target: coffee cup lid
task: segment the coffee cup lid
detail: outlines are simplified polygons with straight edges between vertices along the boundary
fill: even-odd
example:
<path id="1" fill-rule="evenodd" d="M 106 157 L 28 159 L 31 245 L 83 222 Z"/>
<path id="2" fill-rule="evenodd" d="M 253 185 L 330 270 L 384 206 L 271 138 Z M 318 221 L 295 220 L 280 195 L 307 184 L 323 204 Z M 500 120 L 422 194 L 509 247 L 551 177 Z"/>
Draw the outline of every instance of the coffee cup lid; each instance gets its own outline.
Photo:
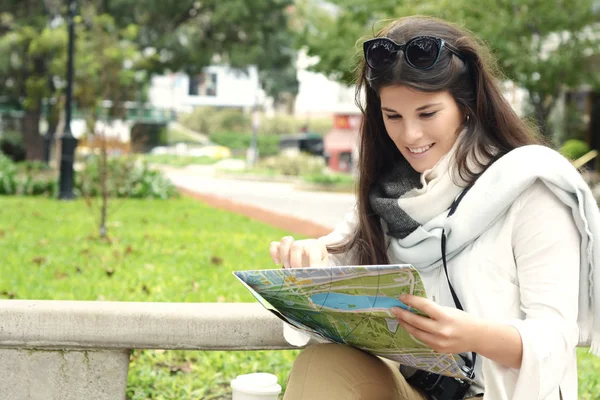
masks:
<path id="1" fill-rule="evenodd" d="M 231 387 L 235 390 L 251 394 L 279 394 L 281 391 L 281 386 L 277 384 L 277 378 L 275 375 L 268 373 L 251 373 L 253 374 L 238 375 L 231 383 Z"/>

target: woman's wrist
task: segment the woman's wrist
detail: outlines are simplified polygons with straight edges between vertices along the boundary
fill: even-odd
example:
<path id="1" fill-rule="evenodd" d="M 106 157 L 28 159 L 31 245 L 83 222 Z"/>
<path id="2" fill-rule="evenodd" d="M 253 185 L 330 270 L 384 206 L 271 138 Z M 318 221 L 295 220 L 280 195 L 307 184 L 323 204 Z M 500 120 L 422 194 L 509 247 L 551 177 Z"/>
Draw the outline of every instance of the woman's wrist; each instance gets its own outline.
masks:
<path id="1" fill-rule="evenodd" d="M 487 352 L 490 345 L 490 340 L 493 340 L 493 335 L 491 331 L 493 331 L 493 323 L 484 319 L 475 319 L 474 324 L 472 331 L 471 341 L 474 352 L 483 355 Z"/>
<path id="2" fill-rule="evenodd" d="M 474 320 L 473 325 L 471 338 L 473 351 L 508 368 L 518 369 L 521 367 L 523 350 L 521 337 L 519 332 L 514 326 L 481 319 L 479 320 Z"/>

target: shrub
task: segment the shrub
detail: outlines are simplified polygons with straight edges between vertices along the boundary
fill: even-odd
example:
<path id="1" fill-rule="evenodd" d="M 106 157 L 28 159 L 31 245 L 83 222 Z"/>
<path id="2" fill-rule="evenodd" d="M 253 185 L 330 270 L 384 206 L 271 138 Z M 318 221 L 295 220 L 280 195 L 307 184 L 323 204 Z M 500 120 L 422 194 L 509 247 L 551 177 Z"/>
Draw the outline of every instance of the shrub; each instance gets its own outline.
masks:
<path id="1" fill-rule="evenodd" d="M 308 132 L 316 133 L 323 136 L 331 131 L 333 127 L 333 118 L 318 118 L 309 120 L 308 125 Z"/>
<path id="2" fill-rule="evenodd" d="M 232 132 L 243 133 L 251 131 L 252 127 L 252 118 L 250 113 L 237 109 L 219 109 L 212 107 L 198 107 L 191 113 L 181 115 L 179 120 L 181 124 L 195 131 L 210 135 L 220 132 Z M 308 124 L 308 131 L 322 135 L 327 133 L 333 128 L 333 122 L 332 118 L 319 118 L 313 119 L 297 118 L 292 115 L 282 114 L 277 114 L 273 117 L 269 118 L 262 114 L 261 123 L 259 129 L 259 134 L 264 135 L 270 135 L 291 134 L 299 132 Z"/>
<path id="3" fill-rule="evenodd" d="M 261 120 L 260 133 L 271 135 L 292 134 L 300 132 L 306 127 L 308 132 L 312 133 L 316 133 L 322 136 L 329 132 L 333 126 L 333 122 L 332 118 L 325 118 L 309 119 L 297 118 L 291 115 L 279 114 L 271 118 L 263 117 Z"/>
<path id="4" fill-rule="evenodd" d="M 274 170 L 283 175 L 290 176 L 295 176 L 319 174 L 322 173 L 326 163 L 322 157 L 314 156 L 303 153 L 298 153 L 296 154 L 281 154 L 277 156 L 268 158 L 260 163 L 260 167 L 265 169 Z"/>
<path id="5" fill-rule="evenodd" d="M 210 140 L 219 145 L 225 146 L 233 150 L 243 150 L 248 149 L 251 145 L 251 133 L 241 133 L 228 131 L 230 132 L 221 132 L 210 135 Z M 261 157 L 265 157 L 278 154 L 279 150 L 279 136 L 262 135 L 258 134 L 257 137 L 258 150 Z"/>
<path id="6" fill-rule="evenodd" d="M 251 130 L 251 115 L 238 109 L 219 109 L 212 107 L 199 107 L 189 114 L 185 114 L 180 117 L 180 123 L 190 129 L 202 133 L 210 135 L 216 132 L 224 131 L 247 132 Z"/>
<path id="7" fill-rule="evenodd" d="M 259 135 L 257 139 L 258 143 L 259 157 L 265 157 L 277 155 L 279 152 L 279 138 L 276 136 L 267 136 Z"/>
<path id="8" fill-rule="evenodd" d="M 13 162 L 9 158 L 4 155 L 0 153 L 0 195 L 10 195 L 15 193 L 16 175 L 16 168 Z"/>
<path id="9" fill-rule="evenodd" d="M 108 159 L 108 189 L 110 197 L 147 198 L 153 198 L 166 199 L 178 196 L 178 192 L 171 182 L 163 176 L 161 172 L 150 169 L 147 163 L 137 160 L 133 157 L 120 157 Z M 54 197 L 58 194 L 58 185 L 55 171 L 40 162 L 14 163 L 7 157 L 0 154 L 0 195 L 13 195 L 36 196 L 42 195 Z M 88 160 L 83 169 L 75 174 L 75 190 L 78 195 L 89 197 L 101 196 L 102 190 L 100 175 L 100 157 L 93 157 Z"/>
<path id="10" fill-rule="evenodd" d="M 15 163 L 4 155 L 0 154 L 0 195 L 20 195 L 35 196 L 42 195 L 53 196 L 58 193 L 57 183 L 55 175 L 45 164 L 38 162 Z"/>
<path id="11" fill-rule="evenodd" d="M 5 131 L 0 138 L 0 153 L 3 153 L 9 158 L 16 162 L 19 162 L 25 160 L 26 154 L 26 150 L 23 141 L 23 136 L 21 132 L 15 131 Z"/>
<path id="12" fill-rule="evenodd" d="M 218 130 L 223 131 L 246 132 L 252 129 L 251 115 L 240 110 L 234 109 L 223 109 L 214 114 L 212 123 L 214 124 L 212 128 L 213 130 L 211 133 Z"/>
<path id="13" fill-rule="evenodd" d="M 590 146 L 584 141 L 576 139 L 570 139 L 565 141 L 560 149 L 560 153 L 567 158 L 571 160 L 575 160 L 581 157 L 587 153 L 591 150 Z"/>
<path id="14" fill-rule="evenodd" d="M 271 118 L 262 117 L 260 127 L 259 129 L 261 133 L 269 135 L 292 134 L 300 131 L 302 127 L 302 122 L 298 120 L 292 116 L 286 115 L 276 115 Z"/>
<path id="15" fill-rule="evenodd" d="M 251 139 L 251 135 L 247 133 L 229 132 L 218 132 L 210 135 L 210 140 L 216 144 L 228 147 L 232 150 L 239 150 L 246 149 L 250 147 Z"/>
<path id="16" fill-rule="evenodd" d="M 180 114 L 179 118 L 179 122 L 184 126 L 194 131 L 206 134 L 210 134 L 209 119 L 209 113 L 205 112 L 203 107 L 202 109 L 196 109 L 194 112 L 185 114 Z"/>
<path id="17" fill-rule="evenodd" d="M 150 169 L 147 163 L 133 157 L 110 158 L 107 162 L 107 184 L 109 196 L 121 198 L 152 198 L 165 199 L 177 197 L 178 193 L 173 184 L 158 171 Z M 86 162 L 84 169 L 76 174 L 76 189 L 79 194 L 86 197 L 94 197 L 102 195 L 100 157 L 93 157 Z"/>

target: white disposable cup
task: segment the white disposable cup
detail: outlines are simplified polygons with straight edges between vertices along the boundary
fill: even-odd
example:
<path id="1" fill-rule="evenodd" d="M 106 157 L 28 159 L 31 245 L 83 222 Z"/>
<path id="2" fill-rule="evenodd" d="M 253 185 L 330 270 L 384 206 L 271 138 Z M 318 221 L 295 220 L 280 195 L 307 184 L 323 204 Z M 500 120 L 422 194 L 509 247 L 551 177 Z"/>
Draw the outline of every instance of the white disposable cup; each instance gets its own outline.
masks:
<path id="1" fill-rule="evenodd" d="M 277 400 L 282 388 L 277 382 L 277 378 L 275 375 L 268 373 L 251 373 L 253 374 L 239 375 L 230 383 L 233 390 L 232 400 Z"/>

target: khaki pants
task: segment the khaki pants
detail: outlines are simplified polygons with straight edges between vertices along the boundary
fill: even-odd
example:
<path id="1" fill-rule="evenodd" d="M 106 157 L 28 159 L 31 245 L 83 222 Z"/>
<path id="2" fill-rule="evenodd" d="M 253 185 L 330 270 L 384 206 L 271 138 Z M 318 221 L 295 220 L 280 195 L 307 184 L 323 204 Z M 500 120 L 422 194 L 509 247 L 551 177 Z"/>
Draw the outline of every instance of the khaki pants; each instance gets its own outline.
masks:
<path id="1" fill-rule="evenodd" d="M 417 400 L 428 400 L 425 396 L 416 389 L 409 385 L 399 371 L 397 365 L 391 361 L 380 358 L 350 347 L 336 344 L 318 344 L 308 348 L 301 353 L 294 363 L 283 400 Z"/>

